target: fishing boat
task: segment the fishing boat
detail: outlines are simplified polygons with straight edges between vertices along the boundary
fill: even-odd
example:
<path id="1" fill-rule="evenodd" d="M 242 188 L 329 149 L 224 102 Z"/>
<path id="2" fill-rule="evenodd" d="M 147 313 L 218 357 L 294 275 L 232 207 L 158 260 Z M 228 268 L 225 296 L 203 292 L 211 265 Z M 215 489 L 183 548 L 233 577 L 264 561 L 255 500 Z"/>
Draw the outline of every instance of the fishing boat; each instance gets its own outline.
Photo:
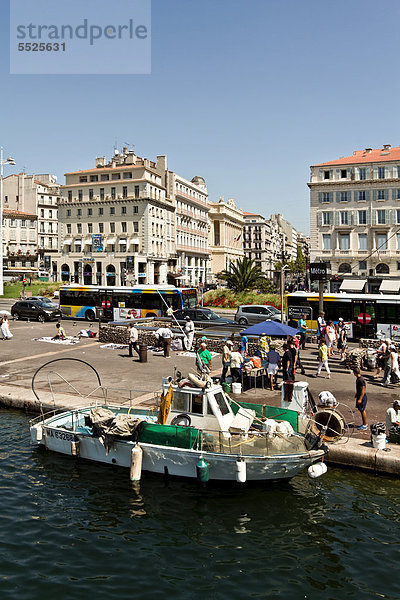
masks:
<path id="1" fill-rule="evenodd" d="M 36 445 L 44 447 L 48 450 L 89 460 L 129 468 L 131 480 L 139 480 L 143 471 L 208 481 L 257 481 L 289 479 L 311 466 L 315 474 L 326 472 L 325 464 L 321 463 L 327 450 L 320 437 L 310 427 L 302 434 L 297 429 L 297 415 L 295 411 L 264 405 L 252 405 L 234 401 L 217 382 L 196 380 L 197 384 L 189 380 L 179 381 L 163 377 L 160 404 L 156 409 L 136 408 L 132 406 L 110 404 L 98 398 L 88 406 L 71 410 L 53 410 L 30 421 L 31 440 Z M 33 381 L 32 388 L 36 397 L 40 401 Z M 101 390 L 100 377 L 96 371 L 99 385 L 96 391 Z"/>

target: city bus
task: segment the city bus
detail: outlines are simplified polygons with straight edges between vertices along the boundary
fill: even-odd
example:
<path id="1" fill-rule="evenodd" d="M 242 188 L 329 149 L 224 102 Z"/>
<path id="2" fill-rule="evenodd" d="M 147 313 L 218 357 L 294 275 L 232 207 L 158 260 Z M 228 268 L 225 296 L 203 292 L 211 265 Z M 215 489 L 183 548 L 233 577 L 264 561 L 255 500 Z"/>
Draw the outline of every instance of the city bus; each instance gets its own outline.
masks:
<path id="1" fill-rule="evenodd" d="M 324 304 L 325 320 L 336 322 L 341 316 L 347 325 L 348 337 L 354 339 L 374 337 L 378 334 L 392 339 L 400 339 L 400 295 L 349 293 L 324 293 Z M 296 318 L 301 312 L 302 308 L 306 308 L 308 329 L 317 330 L 317 319 L 319 315 L 319 293 L 295 292 L 285 296 L 285 306 L 289 319 L 291 314 Z"/>
<path id="2" fill-rule="evenodd" d="M 136 285 L 131 287 L 99 286 L 73 284 L 60 287 L 59 298 L 60 308 L 64 316 L 76 318 L 83 318 L 90 321 L 101 318 L 103 320 L 114 321 L 132 318 L 140 318 L 150 316 L 165 316 L 169 304 L 175 311 L 184 308 L 196 308 L 198 304 L 196 288 L 177 288 L 172 285 Z"/>

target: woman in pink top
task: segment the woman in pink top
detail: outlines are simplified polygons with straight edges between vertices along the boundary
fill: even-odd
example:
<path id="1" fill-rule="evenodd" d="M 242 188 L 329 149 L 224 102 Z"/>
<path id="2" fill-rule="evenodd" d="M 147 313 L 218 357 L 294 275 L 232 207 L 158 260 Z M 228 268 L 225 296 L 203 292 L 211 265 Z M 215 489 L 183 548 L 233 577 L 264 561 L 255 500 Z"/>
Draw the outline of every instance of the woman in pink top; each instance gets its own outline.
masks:
<path id="1" fill-rule="evenodd" d="M 333 355 L 333 346 L 337 336 L 335 327 L 333 325 L 332 321 L 329 321 L 325 329 L 325 339 L 328 351 L 328 357 L 332 357 Z"/>

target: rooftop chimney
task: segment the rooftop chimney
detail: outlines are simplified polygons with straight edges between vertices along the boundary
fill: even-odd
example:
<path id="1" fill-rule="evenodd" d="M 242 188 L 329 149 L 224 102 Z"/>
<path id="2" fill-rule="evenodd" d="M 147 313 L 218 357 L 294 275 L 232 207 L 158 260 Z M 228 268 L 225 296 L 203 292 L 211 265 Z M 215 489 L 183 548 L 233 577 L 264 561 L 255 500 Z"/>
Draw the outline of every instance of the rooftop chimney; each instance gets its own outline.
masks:
<path id="1" fill-rule="evenodd" d="M 383 145 L 383 150 L 385 150 L 386 151 L 391 149 L 391 145 L 390 144 L 387 144 Z"/>
<path id="2" fill-rule="evenodd" d="M 365 148 L 365 153 L 371 153 L 372 152 L 372 148 Z"/>

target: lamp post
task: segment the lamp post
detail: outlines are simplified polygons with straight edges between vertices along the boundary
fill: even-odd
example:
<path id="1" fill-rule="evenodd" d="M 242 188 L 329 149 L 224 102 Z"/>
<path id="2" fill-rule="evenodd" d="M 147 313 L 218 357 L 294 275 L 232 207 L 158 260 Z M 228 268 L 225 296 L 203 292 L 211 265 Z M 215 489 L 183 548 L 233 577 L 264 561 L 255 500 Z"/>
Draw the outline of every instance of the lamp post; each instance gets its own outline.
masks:
<path id="1" fill-rule="evenodd" d="M 4 291 L 3 278 L 3 165 L 16 165 L 15 161 L 10 157 L 3 161 L 3 146 L 0 149 L 0 296 L 3 296 Z"/>

